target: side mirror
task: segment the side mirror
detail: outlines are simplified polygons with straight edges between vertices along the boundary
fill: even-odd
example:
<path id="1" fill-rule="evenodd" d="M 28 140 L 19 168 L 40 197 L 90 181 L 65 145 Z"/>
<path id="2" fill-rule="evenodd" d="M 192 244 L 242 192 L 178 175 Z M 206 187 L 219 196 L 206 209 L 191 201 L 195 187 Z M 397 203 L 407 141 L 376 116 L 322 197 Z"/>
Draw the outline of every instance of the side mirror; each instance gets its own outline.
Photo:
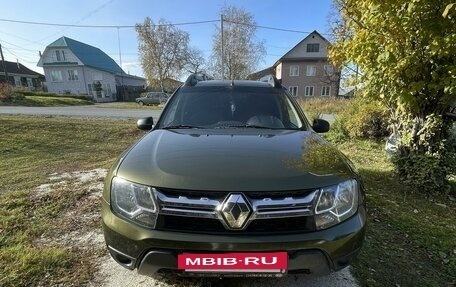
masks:
<path id="1" fill-rule="evenodd" d="M 145 117 L 147 118 L 138 119 L 137 122 L 137 128 L 141 130 L 145 130 L 146 131 L 151 130 L 154 124 L 153 119 L 152 117 Z"/>
<path id="2" fill-rule="evenodd" d="M 321 119 L 314 119 L 312 127 L 313 130 L 318 133 L 324 133 L 329 131 L 330 127 L 330 125 L 328 121 Z"/>

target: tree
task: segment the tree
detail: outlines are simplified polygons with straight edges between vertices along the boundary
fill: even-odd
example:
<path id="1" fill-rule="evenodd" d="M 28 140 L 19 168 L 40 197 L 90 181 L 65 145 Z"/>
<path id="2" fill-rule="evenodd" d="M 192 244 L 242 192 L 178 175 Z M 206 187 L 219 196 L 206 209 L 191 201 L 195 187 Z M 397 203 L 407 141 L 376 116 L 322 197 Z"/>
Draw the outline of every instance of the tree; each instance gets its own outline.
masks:
<path id="1" fill-rule="evenodd" d="M 379 100 L 388 110 L 393 131 L 399 138 L 399 151 L 394 161 L 398 172 L 406 182 L 421 186 L 422 190 L 433 190 L 440 189 L 447 184 L 447 174 L 455 172 L 454 154 L 447 144 L 450 123 L 444 114 L 456 97 L 456 39 L 455 34 L 456 18 L 442 16 L 449 0 L 392 1 L 376 0 L 335 0 L 336 6 L 339 10 L 342 21 L 337 24 L 334 44 L 330 49 L 330 58 L 339 64 L 356 63 L 363 73 L 358 79 L 363 85 L 363 96 Z"/>
<path id="2" fill-rule="evenodd" d="M 189 34 L 177 28 L 163 19 L 160 19 L 157 25 L 147 16 L 143 24 L 136 24 L 136 30 L 138 34 L 138 38 L 139 46 L 138 45 L 140 59 L 143 69 L 149 82 L 158 81 L 162 91 L 165 91 L 164 81 L 169 78 L 178 78 L 187 62 L 188 52 Z"/>
<path id="3" fill-rule="evenodd" d="M 200 72 L 204 70 L 205 64 L 206 62 L 204 57 L 202 51 L 196 48 L 193 47 L 189 49 L 187 59 L 186 70 L 190 73 L 196 73 Z"/>
<path id="4" fill-rule="evenodd" d="M 215 75 L 220 78 L 233 79 L 244 79 L 256 70 L 259 63 L 265 54 L 265 50 L 264 42 L 255 40 L 256 26 L 253 15 L 240 8 L 232 6 L 225 6 L 221 11 L 223 22 L 223 69 L 222 66 L 222 32 L 220 27 L 216 27 L 216 31 L 213 37 L 212 60 L 212 69 Z"/>

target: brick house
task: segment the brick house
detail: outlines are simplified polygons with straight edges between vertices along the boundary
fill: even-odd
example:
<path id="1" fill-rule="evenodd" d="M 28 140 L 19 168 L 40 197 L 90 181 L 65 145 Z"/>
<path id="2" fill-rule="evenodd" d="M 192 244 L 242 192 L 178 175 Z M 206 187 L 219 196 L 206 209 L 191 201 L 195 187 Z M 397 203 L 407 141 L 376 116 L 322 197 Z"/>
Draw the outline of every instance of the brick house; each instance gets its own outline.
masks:
<path id="1" fill-rule="evenodd" d="M 316 31 L 313 31 L 277 61 L 274 65 L 276 76 L 294 97 L 303 98 L 321 96 L 337 96 L 339 92 L 340 74 L 328 61 L 328 47 L 331 43 Z"/>

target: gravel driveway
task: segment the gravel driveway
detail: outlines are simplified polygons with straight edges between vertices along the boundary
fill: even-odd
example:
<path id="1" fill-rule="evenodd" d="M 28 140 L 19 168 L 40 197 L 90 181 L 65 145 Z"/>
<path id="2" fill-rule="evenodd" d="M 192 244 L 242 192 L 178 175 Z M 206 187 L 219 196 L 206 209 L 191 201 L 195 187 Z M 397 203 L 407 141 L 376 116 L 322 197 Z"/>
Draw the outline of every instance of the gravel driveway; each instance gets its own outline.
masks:
<path id="1" fill-rule="evenodd" d="M 358 285 L 350 272 L 349 268 L 344 269 L 336 273 L 331 274 L 327 276 L 317 277 L 311 277 L 303 275 L 292 275 L 281 278 L 229 278 L 220 280 L 218 279 L 181 279 L 165 280 L 161 281 L 137 274 L 136 271 L 130 271 L 120 266 L 112 259 L 108 256 L 106 256 L 100 266 L 99 276 L 104 279 L 101 286 L 112 287 L 154 286 L 159 287 L 182 286 L 180 287 L 200 286 L 204 287 L 215 286 L 264 287 L 270 286 L 293 287 L 303 286 L 310 287 L 325 287 L 329 286 L 336 287 L 353 287 Z"/>

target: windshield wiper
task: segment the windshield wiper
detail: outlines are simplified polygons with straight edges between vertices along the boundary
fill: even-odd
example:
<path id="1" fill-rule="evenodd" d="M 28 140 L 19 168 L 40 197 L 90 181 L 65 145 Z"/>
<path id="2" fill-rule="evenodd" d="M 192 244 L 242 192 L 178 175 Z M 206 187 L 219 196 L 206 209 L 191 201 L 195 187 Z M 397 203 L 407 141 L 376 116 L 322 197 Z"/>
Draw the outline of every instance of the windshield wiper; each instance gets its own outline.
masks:
<path id="1" fill-rule="evenodd" d="M 202 127 L 190 125 L 172 125 L 164 127 L 161 129 L 201 129 Z"/>

